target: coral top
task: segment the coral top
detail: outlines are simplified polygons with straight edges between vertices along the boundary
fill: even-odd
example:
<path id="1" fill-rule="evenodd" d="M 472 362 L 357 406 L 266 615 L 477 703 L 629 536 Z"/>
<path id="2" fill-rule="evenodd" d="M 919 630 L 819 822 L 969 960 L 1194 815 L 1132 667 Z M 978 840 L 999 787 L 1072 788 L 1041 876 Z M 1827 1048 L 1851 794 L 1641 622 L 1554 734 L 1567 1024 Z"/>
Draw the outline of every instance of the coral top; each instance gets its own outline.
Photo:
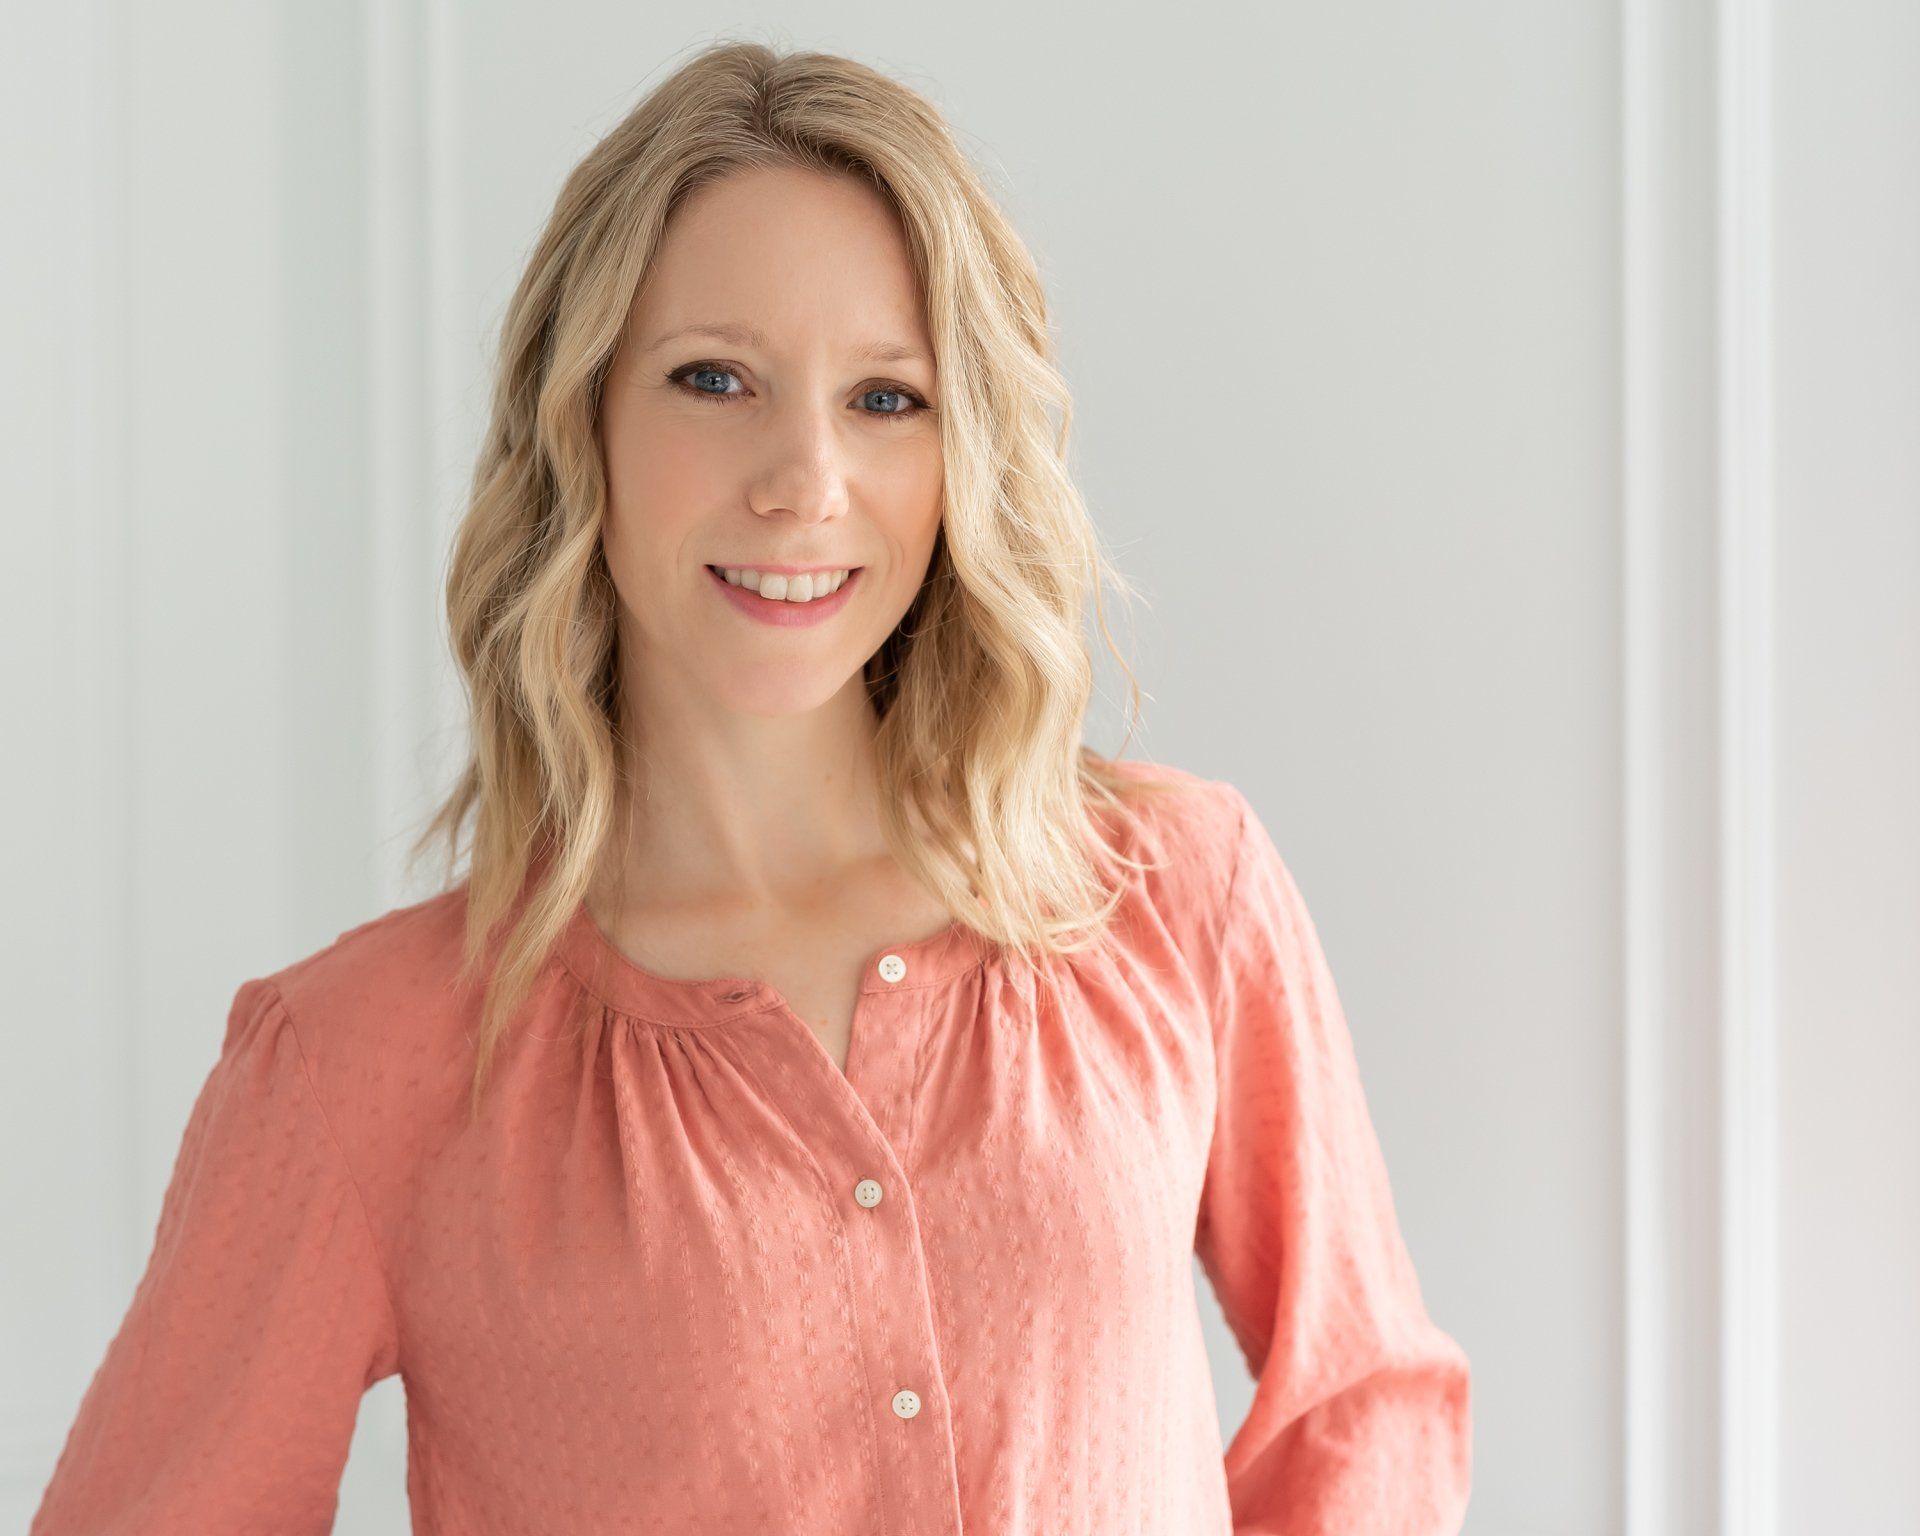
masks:
<path id="1" fill-rule="evenodd" d="M 87 1389 L 31 1528 L 32 1536 L 296 1536 L 329 1531 L 361 1394 L 396 1371 L 406 1385 L 412 1530 L 442 1536 L 789 1533 L 793 1536 L 1227 1536 L 1437 1536 L 1460 1529 L 1470 1485 L 1469 1361 L 1424 1310 L 1333 982 L 1300 895 L 1265 829 L 1234 786 L 1167 768 L 1191 793 L 1134 803 L 1121 819 L 1127 846 L 1166 865 L 1129 878 L 1117 960 L 1074 959 L 1061 1008 L 968 926 L 875 950 L 864 967 L 845 1073 L 768 983 L 665 979 L 628 961 L 581 906 L 501 1055 L 481 1120 L 465 1123 L 474 999 L 453 986 L 465 888 L 385 914 L 235 995 L 220 1053 L 190 1113 L 144 1276 Z M 1258 1384 L 1250 1411 L 1224 1451 L 1193 1287 L 1196 1252 Z"/>

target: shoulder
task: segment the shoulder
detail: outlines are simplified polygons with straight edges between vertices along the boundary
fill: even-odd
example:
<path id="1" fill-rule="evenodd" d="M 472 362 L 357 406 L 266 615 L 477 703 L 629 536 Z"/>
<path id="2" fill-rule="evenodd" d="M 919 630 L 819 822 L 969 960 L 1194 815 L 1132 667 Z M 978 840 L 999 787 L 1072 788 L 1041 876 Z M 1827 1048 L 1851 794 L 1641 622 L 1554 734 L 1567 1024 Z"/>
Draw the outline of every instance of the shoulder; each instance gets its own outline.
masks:
<path id="1" fill-rule="evenodd" d="M 1125 759 L 1106 760 L 1108 771 L 1124 781 L 1117 815 L 1127 850 L 1160 865 L 1155 883 L 1163 896 L 1202 901 L 1210 894 L 1224 897 L 1251 810 L 1240 789 L 1226 780 L 1203 777 L 1191 770 L 1170 765 Z"/>
<path id="2" fill-rule="evenodd" d="M 459 1083 L 466 1068 L 469 1023 L 476 1015 L 479 987 L 461 975 L 466 906 L 464 883 L 425 900 L 395 908 L 344 931 L 327 944 L 248 984 L 265 989 L 281 1006 L 298 1042 L 324 1108 L 335 1123 L 403 1119 L 419 1111 L 419 1096 Z"/>
<path id="3" fill-rule="evenodd" d="M 327 944 L 264 977 L 295 1015 L 333 1018 L 399 1007 L 413 1009 L 449 998 L 460 962 L 465 920 L 465 884 L 418 902 L 398 907 L 348 929 Z"/>
<path id="4" fill-rule="evenodd" d="M 1204 972 L 1218 944 L 1220 924 L 1253 814 L 1246 797 L 1233 783 L 1167 764 L 1115 759 L 1105 762 L 1110 774 L 1125 781 L 1112 817 L 1115 849 L 1145 866 L 1131 874 L 1141 900 L 1189 962 Z"/>

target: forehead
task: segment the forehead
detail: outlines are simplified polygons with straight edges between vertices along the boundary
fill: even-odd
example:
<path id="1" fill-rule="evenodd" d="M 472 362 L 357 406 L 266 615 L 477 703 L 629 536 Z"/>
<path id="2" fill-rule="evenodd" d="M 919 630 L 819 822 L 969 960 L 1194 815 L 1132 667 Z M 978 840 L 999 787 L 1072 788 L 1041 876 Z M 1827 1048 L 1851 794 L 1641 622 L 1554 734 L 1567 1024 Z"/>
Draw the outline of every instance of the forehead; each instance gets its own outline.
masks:
<path id="1" fill-rule="evenodd" d="M 771 348 L 817 340 L 832 342 L 857 332 L 858 341 L 887 340 L 927 346 L 924 306 L 908 240 L 896 213 L 879 192 L 851 175 L 793 168 L 739 171 L 695 192 L 669 217 L 654 263 L 634 305 L 633 332 L 642 346 L 673 329 L 717 320 L 757 327 Z"/>

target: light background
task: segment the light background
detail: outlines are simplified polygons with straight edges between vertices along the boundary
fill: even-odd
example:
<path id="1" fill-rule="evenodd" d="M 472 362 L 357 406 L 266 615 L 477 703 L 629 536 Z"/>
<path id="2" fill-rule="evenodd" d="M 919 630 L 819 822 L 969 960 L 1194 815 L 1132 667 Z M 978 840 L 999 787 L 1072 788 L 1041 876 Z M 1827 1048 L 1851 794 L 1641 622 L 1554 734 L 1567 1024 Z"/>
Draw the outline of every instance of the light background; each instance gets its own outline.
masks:
<path id="1" fill-rule="evenodd" d="M 1428 1308 L 1473 1357 L 1476 1479 L 1468 1530 L 1488 1536 L 1887 1536 L 1920 1529 L 1920 1117 L 1920 51 L 1920 9 L 1894 0 L 1466 0 L 1453 4 L 880 7 L 817 3 L 664 8 L 593 1 L 15 1 L 0 56 L 5 283 L 0 288 L 7 726 L 4 924 L 10 1069 L 0 1076 L 0 1524 L 21 1531 L 148 1252 L 167 1171 L 234 987 L 419 894 L 396 878 L 404 837 L 451 763 L 458 695 L 439 638 L 439 571 L 476 440 L 500 311 L 567 167 L 690 47 L 725 34 L 849 53 L 904 77 L 947 111 L 1038 254 L 1076 399 L 1075 465 L 1110 548 L 1150 599 L 1129 640 L 1150 701 L 1144 753 L 1244 787 L 1299 877 L 1335 969 Z M 404 1533 L 404 1396 L 397 1378 L 367 1395 L 342 1492 L 342 1532 Z M 1196 1270 L 1228 1432 L 1249 1401 L 1245 1373 Z M 1107 665 L 1093 742 L 1117 747 L 1119 676 Z"/>

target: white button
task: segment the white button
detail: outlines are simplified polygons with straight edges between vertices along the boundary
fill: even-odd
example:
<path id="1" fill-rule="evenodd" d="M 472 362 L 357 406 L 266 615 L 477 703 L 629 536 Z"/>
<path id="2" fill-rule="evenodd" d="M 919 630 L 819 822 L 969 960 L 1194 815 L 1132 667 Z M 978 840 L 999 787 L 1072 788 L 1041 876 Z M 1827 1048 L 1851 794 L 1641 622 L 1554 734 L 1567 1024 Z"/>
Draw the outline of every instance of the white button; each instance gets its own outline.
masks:
<path id="1" fill-rule="evenodd" d="M 906 973 L 905 961 L 898 954 L 888 954 L 880 959 L 877 967 L 880 976 L 888 982 L 896 982 L 902 979 Z"/>
<path id="2" fill-rule="evenodd" d="M 869 1178 L 859 1181 L 854 1190 L 854 1199 L 863 1206 L 870 1208 L 876 1205 L 881 1201 L 883 1194 L 882 1186 L 874 1179 Z"/>
<path id="3" fill-rule="evenodd" d="M 910 1390 L 904 1389 L 896 1393 L 892 1401 L 893 1411 L 902 1419 L 915 1417 L 920 1408 L 920 1401 L 916 1393 Z"/>

